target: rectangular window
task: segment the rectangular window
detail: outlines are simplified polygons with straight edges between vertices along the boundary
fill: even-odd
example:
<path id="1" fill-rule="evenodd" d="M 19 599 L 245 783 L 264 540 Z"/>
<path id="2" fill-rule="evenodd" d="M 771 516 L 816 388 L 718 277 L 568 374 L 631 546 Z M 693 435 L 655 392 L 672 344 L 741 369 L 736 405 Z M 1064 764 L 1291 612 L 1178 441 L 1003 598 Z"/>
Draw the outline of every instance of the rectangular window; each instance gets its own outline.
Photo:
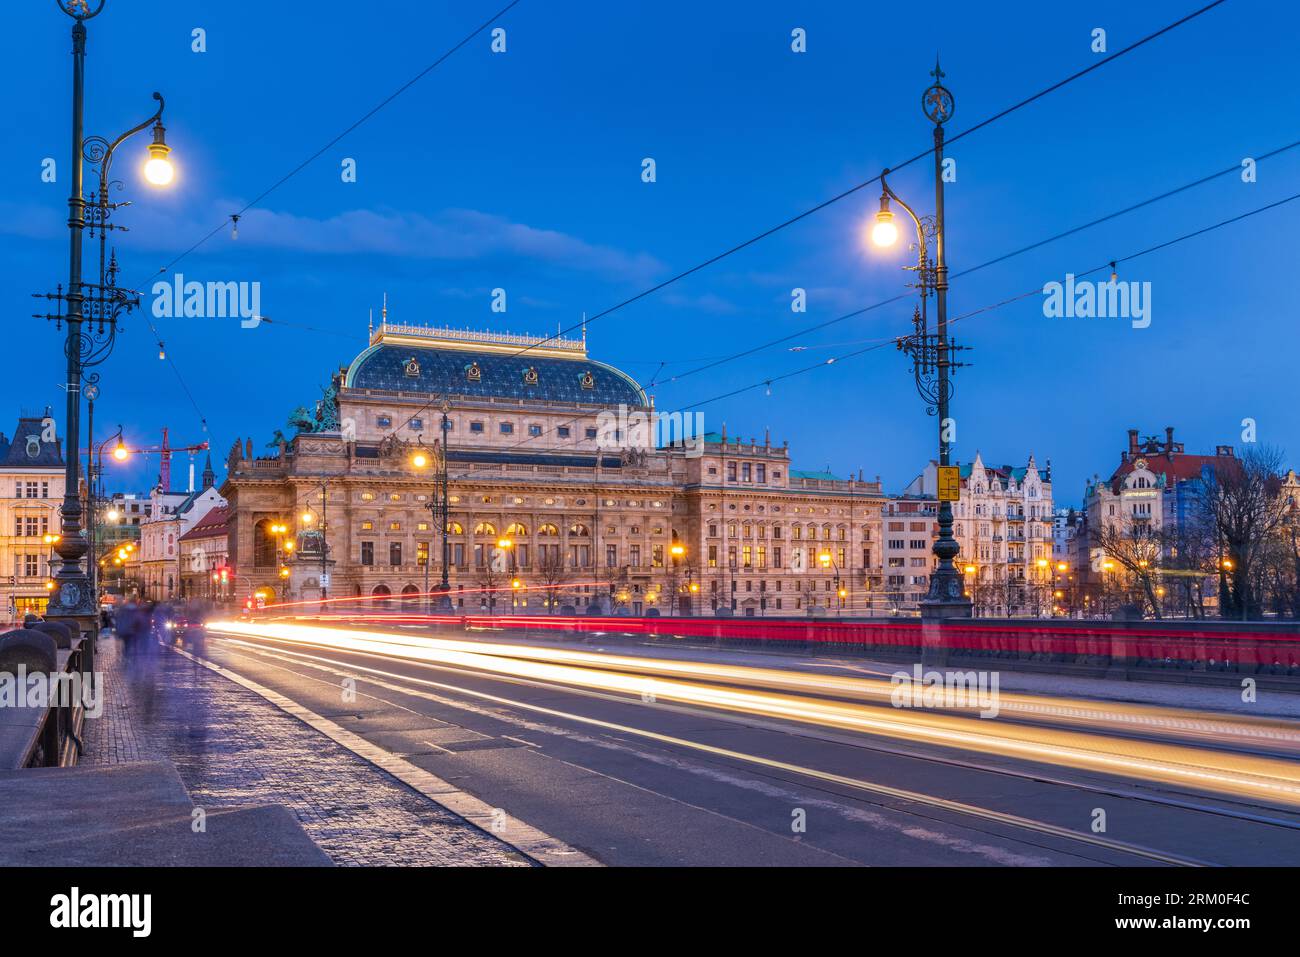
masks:
<path id="1" fill-rule="evenodd" d="M 618 563 L 617 557 L 618 545 L 606 545 L 605 563 L 606 567 L 616 567 Z"/>
<path id="2" fill-rule="evenodd" d="M 767 567 L 767 550 L 765 546 L 758 546 L 757 551 L 757 562 L 760 569 Z"/>
<path id="3" fill-rule="evenodd" d="M 589 428 L 591 427 L 585 429 L 585 435 L 587 439 L 596 439 L 599 431 L 595 428 Z"/>
<path id="4" fill-rule="evenodd" d="M 364 566 L 374 566 L 374 543 L 367 541 L 361 543 L 360 563 Z"/>
<path id="5" fill-rule="evenodd" d="M 409 422 L 409 428 L 413 431 L 419 431 L 423 430 L 424 426 L 423 420 L 420 418 L 412 418 Z"/>
<path id="6" fill-rule="evenodd" d="M 756 479 L 758 483 L 764 483 L 767 481 L 766 474 L 766 464 L 758 464 L 756 467 Z"/>
<path id="7" fill-rule="evenodd" d="M 538 424 L 530 424 L 528 427 L 528 432 L 530 436 L 539 437 L 543 434 L 543 427 Z"/>
<path id="8" fill-rule="evenodd" d="M 377 425 L 382 428 L 387 428 L 392 426 L 392 420 L 390 416 L 377 416 Z"/>
<path id="9" fill-rule="evenodd" d="M 567 426 L 561 426 L 556 428 L 557 436 L 560 438 L 569 438 L 571 434 L 571 429 Z"/>
<path id="10" fill-rule="evenodd" d="M 633 544 L 629 546 L 630 554 L 630 563 L 632 567 L 639 568 L 641 564 L 641 548 L 639 544 Z"/>
<path id="11" fill-rule="evenodd" d="M 390 543 L 389 562 L 390 565 L 396 567 L 402 565 L 402 550 L 401 543 Z"/>
<path id="12" fill-rule="evenodd" d="M 747 569 L 751 567 L 752 563 L 752 548 L 749 544 L 742 547 L 742 556 L 743 566 Z"/>
<path id="13" fill-rule="evenodd" d="M 717 567 L 718 549 L 717 545 L 711 543 L 708 547 L 708 567 L 712 568 Z"/>
<path id="14" fill-rule="evenodd" d="M 664 546 L 660 544 L 656 544 L 652 546 L 652 563 L 654 568 L 663 567 L 664 559 Z"/>
<path id="15" fill-rule="evenodd" d="M 742 480 L 747 483 L 752 481 L 752 468 L 751 463 L 745 462 L 742 466 Z"/>
<path id="16" fill-rule="evenodd" d="M 473 434 L 482 434 L 484 431 L 484 423 L 480 421 L 472 421 L 470 424 L 470 432 Z"/>
<path id="17" fill-rule="evenodd" d="M 513 423 L 507 422 L 501 422 L 499 426 L 501 434 L 506 435 L 513 434 Z"/>
<path id="18" fill-rule="evenodd" d="M 774 567 L 781 568 L 781 547 L 774 547 L 772 553 L 772 559 Z M 778 581 L 778 588 L 780 584 Z"/>
<path id="19" fill-rule="evenodd" d="M 735 482 L 737 478 L 737 466 L 735 462 L 727 463 L 727 482 Z"/>

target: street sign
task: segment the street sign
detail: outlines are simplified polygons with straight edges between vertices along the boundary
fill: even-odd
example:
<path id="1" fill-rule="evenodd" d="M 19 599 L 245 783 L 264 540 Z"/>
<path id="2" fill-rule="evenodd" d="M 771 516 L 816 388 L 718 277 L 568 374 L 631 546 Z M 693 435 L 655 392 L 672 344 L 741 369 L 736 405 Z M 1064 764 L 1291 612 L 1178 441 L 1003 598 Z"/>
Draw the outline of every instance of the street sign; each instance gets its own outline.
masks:
<path id="1" fill-rule="evenodd" d="M 960 499 L 960 487 L 959 466 L 938 466 L 938 500 L 954 502 Z"/>
<path id="2" fill-rule="evenodd" d="M 328 587 L 330 583 L 330 576 L 327 572 L 325 573 L 321 573 L 319 577 L 320 579 L 320 585 L 323 587 Z"/>

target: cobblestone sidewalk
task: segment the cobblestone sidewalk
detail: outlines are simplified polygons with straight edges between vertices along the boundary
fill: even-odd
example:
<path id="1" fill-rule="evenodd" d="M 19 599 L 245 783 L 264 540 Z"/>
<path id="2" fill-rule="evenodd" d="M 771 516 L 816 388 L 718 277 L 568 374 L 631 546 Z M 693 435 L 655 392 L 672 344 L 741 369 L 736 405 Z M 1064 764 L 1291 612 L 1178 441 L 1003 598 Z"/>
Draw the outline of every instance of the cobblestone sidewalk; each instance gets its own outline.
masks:
<path id="1" fill-rule="evenodd" d="M 104 676 L 106 693 L 103 715 L 85 722 L 83 765 L 164 759 L 173 762 L 197 806 L 215 808 L 253 804 L 283 804 L 291 810 L 312 839 L 336 864 L 379 866 L 521 866 L 529 863 L 514 850 L 396 780 L 248 690 L 156 644 L 139 656 L 126 656 L 116 638 L 99 639 L 96 665 Z"/>

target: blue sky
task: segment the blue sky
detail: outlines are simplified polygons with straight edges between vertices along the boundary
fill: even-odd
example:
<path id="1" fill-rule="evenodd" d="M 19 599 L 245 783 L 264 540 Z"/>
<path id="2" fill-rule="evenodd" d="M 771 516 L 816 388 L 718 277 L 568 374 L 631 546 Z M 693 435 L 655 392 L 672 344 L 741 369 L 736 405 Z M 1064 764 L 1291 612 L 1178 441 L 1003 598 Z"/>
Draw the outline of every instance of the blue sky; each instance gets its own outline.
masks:
<path id="1" fill-rule="evenodd" d="M 210 437 L 219 467 L 236 436 L 262 444 L 364 347 L 368 313 L 387 291 L 392 320 L 542 333 L 598 312 L 927 148 L 931 130 L 918 105 L 937 51 L 957 102 L 950 136 L 1092 62 L 1091 30 L 1104 27 L 1111 52 L 1193 10 L 1199 2 L 938 4 L 922 22 L 915 6 L 815 2 L 615 3 L 523 1 L 504 18 L 508 52 L 494 55 L 484 33 L 269 196 L 241 221 L 238 241 L 225 229 L 176 266 L 188 279 L 261 282 L 263 312 L 277 323 L 244 330 L 231 319 L 158 319 L 159 332 L 208 424 L 208 434 L 142 319 L 130 319 L 103 374 L 99 424 L 122 422 L 132 442 L 154 445 L 167 425 L 176 445 Z M 1030 452 L 1053 463 L 1058 501 L 1075 502 L 1087 477 L 1114 468 L 1128 427 L 1155 434 L 1172 424 L 1190 451 L 1241 443 L 1242 419 L 1256 419 L 1259 438 L 1300 459 L 1300 418 L 1294 414 L 1296 202 L 1121 267 L 1121 278 L 1152 283 L 1152 325 L 1136 330 L 1125 320 L 1045 319 L 1038 294 L 957 324 L 973 365 L 958 374 L 956 455 L 1021 464 Z M 498 9 L 504 2 L 404 5 L 401 17 L 339 0 L 311 5 L 113 0 L 89 28 L 87 131 L 113 135 L 148 116 L 155 88 L 167 96 L 166 128 L 180 175 L 168 192 L 146 187 L 137 173 L 145 135 L 123 148 L 117 167 L 133 205 L 117 215 L 123 278 L 146 293 L 158 269 L 305 159 Z M 954 272 L 1300 138 L 1300 97 L 1291 67 L 1300 12 L 1261 0 L 1234 0 L 953 146 L 958 180 L 947 188 L 949 264 Z M 784 231 L 590 326 L 591 353 L 644 381 L 755 345 L 902 292 L 908 252 L 867 250 L 861 238 L 879 194 L 870 187 Z M 65 280 L 70 23 L 49 1 L 9 10 L 0 70 L 11 130 L 0 163 L 0 295 L 14 322 L 8 371 L 0 387 L 0 429 L 9 431 L 20 407 L 63 406 L 61 353 L 54 329 L 34 318 L 31 295 Z M 707 428 L 790 441 L 797 467 L 864 472 L 899 490 L 933 453 L 933 430 L 902 356 L 890 347 L 703 407 Z M 1300 191 L 1300 148 L 1260 164 L 1256 184 L 1233 175 L 954 282 L 949 314 L 969 312 Z M 694 403 L 909 330 L 911 303 L 882 308 L 778 347 L 651 390 L 661 410 Z M 927 213 L 934 203 L 930 171 L 919 163 L 890 180 L 896 191 Z M 156 458 L 121 471 L 112 486 L 144 489 L 157 474 Z M 790 311 L 791 288 L 809 290 L 807 313 Z M 58 183 L 41 182 L 41 160 L 58 159 Z M 508 312 L 491 312 L 490 290 L 507 289 Z M 792 28 L 806 29 L 808 53 L 790 51 Z M 342 158 L 357 160 L 357 183 L 341 182 Z M 657 183 L 641 182 L 642 158 L 656 159 Z M 191 52 L 193 28 L 206 30 L 207 53 Z"/>

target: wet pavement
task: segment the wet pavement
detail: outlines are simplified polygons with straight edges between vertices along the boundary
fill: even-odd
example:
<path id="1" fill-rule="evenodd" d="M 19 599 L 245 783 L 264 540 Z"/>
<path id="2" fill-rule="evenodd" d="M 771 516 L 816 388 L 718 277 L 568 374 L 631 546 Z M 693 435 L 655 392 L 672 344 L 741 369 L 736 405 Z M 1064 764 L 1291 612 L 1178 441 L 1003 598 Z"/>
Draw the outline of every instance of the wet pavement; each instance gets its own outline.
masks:
<path id="1" fill-rule="evenodd" d="M 151 645 L 145 654 L 127 655 L 116 638 L 100 638 L 97 663 L 106 683 L 104 714 L 85 722 L 83 765 L 103 765 L 163 759 L 174 763 L 196 806 L 214 809 L 251 804 L 282 804 L 290 810 L 317 845 L 338 865 L 439 866 L 524 866 L 531 863 L 507 845 L 436 804 L 252 692 L 162 646 Z"/>

